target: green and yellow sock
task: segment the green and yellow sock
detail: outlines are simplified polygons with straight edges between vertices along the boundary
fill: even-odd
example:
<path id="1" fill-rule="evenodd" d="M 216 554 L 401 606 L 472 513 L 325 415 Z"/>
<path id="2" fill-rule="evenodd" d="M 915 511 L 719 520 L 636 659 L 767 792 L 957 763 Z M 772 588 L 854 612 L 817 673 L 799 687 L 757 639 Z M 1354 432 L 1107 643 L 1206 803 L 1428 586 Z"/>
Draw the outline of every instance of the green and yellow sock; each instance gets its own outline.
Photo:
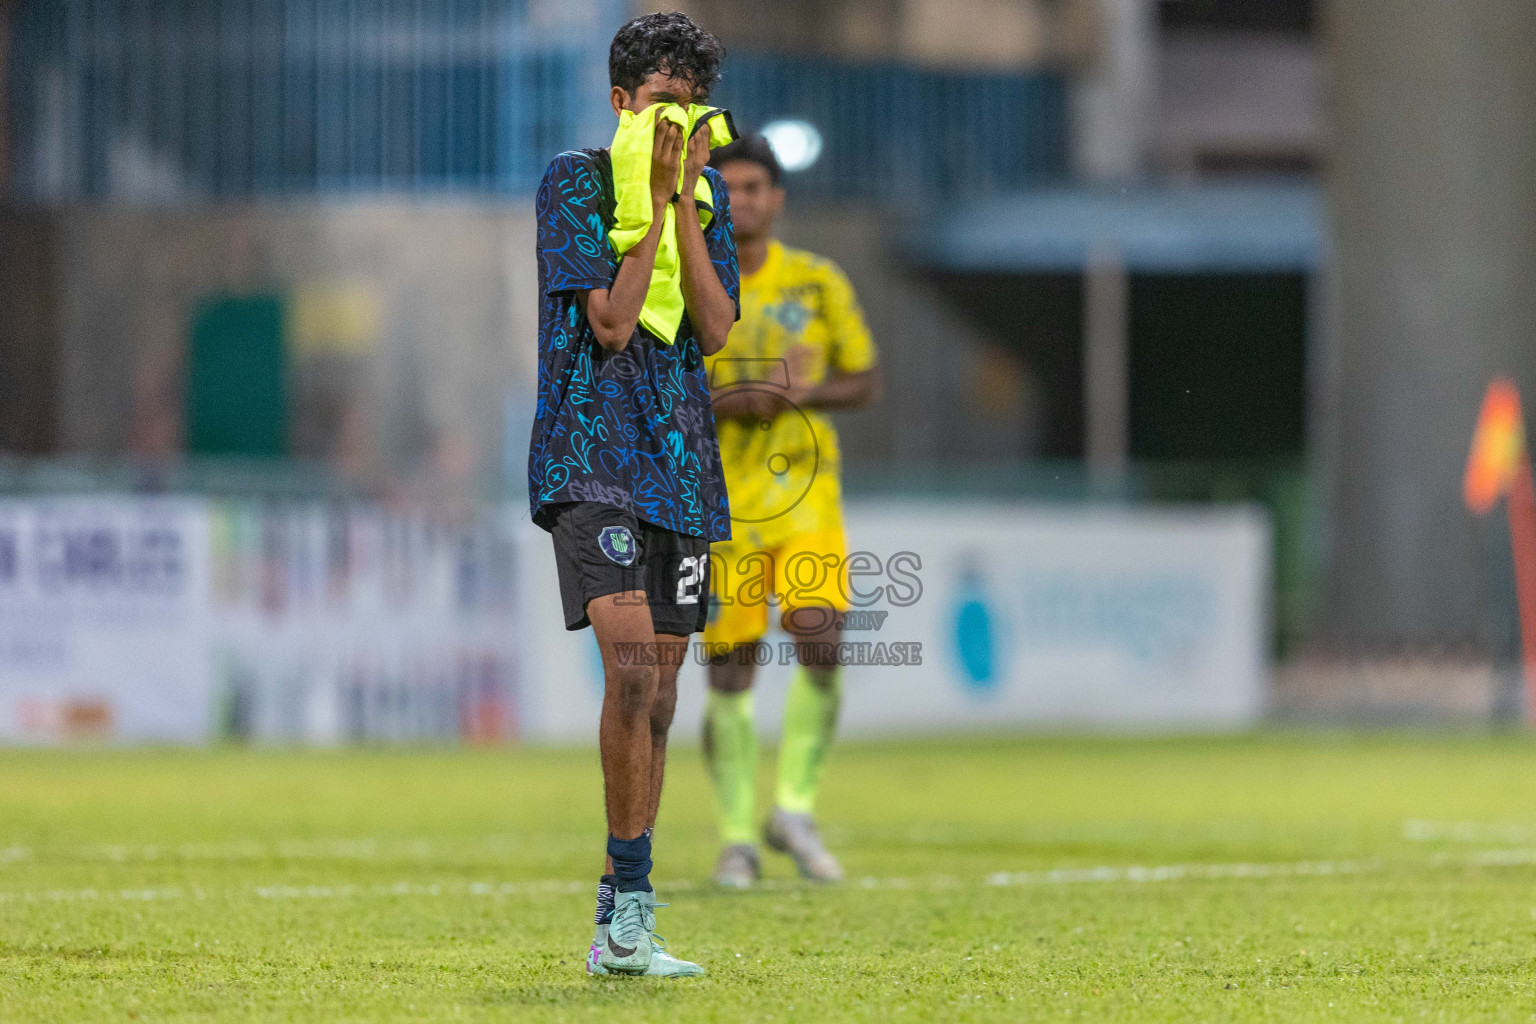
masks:
<path id="1" fill-rule="evenodd" d="M 817 673 L 830 680 L 824 688 L 813 682 L 807 669 L 797 665 L 793 675 L 786 703 L 782 738 L 778 755 L 776 803 L 779 808 L 792 813 L 812 813 L 815 804 L 823 764 L 835 732 L 841 693 L 841 669 Z"/>
<path id="2" fill-rule="evenodd" d="M 756 841 L 754 800 L 755 796 L 758 748 L 754 716 L 753 692 L 725 693 L 710 688 L 706 708 L 703 747 L 714 789 L 722 842 L 726 845 L 752 844 Z"/>

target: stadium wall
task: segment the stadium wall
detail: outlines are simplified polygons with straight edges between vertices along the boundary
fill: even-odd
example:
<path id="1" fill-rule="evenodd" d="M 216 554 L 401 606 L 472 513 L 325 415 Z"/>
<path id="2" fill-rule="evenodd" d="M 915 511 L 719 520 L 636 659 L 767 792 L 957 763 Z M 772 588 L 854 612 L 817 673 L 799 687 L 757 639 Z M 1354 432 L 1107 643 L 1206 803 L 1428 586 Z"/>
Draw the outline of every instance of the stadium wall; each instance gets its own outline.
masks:
<path id="1" fill-rule="evenodd" d="M 184 419 L 189 334 L 201 307 L 226 296 L 273 295 L 285 308 L 292 409 L 288 454 L 337 468 L 357 483 L 380 483 L 440 469 L 467 480 L 496 470 L 509 382 L 532 379 L 535 354 L 532 213 L 519 206 L 473 203 L 412 204 L 383 202 L 239 206 L 180 211 L 71 208 L 48 215 L 57 246 L 58 453 L 79 455 L 163 457 L 181 454 L 187 441 Z"/>
<path id="2" fill-rule="evenodd" d="M 18 395 L 0 414 L 0 443 L 9 451 L 31 454 L 151 458 L 179 457 L 188 447 L 185 417 L 189 338 L 201 307 L 218 298 L 273 294 L 284 301 L 291 327 L 292 456 L 340 471 L 354 483 L 373 484 L 447 471 L 483 484 L 500 477 L 514 492 L 521 482 L 536 365 L 536 278 L 532 218 L 526 204 L 471 201 L 235 204 L 182 210 L 82 207 L 0 211 L 7 278 L 0 290 L 17 298 L 0 305 L 0 356 Z M 891 237 L 900 224 L 873 207 L 804 205 L 793 208 L 781 231 L 786 241 L 836 259 L 853 281 L 882 354 L 887 398 L 872 408 L 838 417 L 845 453 L 853 464 L 915 465 L 1026 458 L 1031 409 L 1021 407 L 1001 421 L 973 399 L 993 343 L 896 255 Z"/>

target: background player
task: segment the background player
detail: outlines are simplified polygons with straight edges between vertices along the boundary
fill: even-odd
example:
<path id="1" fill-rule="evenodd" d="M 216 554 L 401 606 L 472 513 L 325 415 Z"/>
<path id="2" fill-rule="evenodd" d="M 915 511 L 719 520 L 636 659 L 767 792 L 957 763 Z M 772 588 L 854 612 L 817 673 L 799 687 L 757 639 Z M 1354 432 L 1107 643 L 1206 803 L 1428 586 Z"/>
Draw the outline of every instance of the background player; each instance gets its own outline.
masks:
<path id="1" fill-rule="evenodd" d="M 703 126 L 689 138 L 654 108 L 648 120 L 625 117 L 665 103 L 685 107 L 704 98 L 718 78 L 723 49 L 715 38 L 679 13 L 639 17 L 618 31 L 610 50 L 611 103 L 621 125 L 614 149 L 565 153 L 551 163 L 537 194 L 540 318 L 538 403 L 530 448 L 529 487 L 534 522 L 552 533 L 567 629 L 594 627 L 606 679 L 600 729 L 610 868 L 599 884 L 598 933 L 588 957 L 588 971 L 682 975 L 703 973 L 697 966 L 668 957 L 655 942 L 651 839 L 662 787 L 667 735 L 676 701 L 675 679 L 689 635 L 703 627 L 708 601 L 708 542 L 729 537 L 729 517 L 702 356 L 721 350 L 738 312 L 736 263 L 727 193 L 717 173 L 706 167 L 710 136 Z M 616 212 L 638 208 L 644 215 L 621 262 L 609 240 Z M 646 325 L 658 294 L 652 279 L 664 280 L 672 310 L 685 309 L 662 338 Z M 658 250 L 678 253 L 680 280 L 658 270 Z M 708 183 L 709 204 L 695 200 L 700 176 Z M 620 165 L 618 139 L 638 158 Z"/>
<path id="2" fill-rule="evenodd" d="M 766 140 L 756 135 L 715 151 L 712 160 L 730 189 L 741 280 L 741 319 L 731 332 L 729 353 L 708 359 L 721 452 L 732 506 L 733 538 L 711 546 L 715 595 L 705 639 L 718 655 L 710 666 L 704 743 L 717 798 L 722 843 L 715 878 L 726 886 L 747 887 L 760 876 L 754 804 L 757 746 L 751 691 L 755 650 L 768 629 L 767 591 L 779 595 L 782 626 L 796 638 L 798 660 L 788 696 L 778 762 L 775 807 L 762 833 L 769 847 L 791 855 L 802 876 L 821 881 L 840 881 L 843 869 L 822 844 L 812 816 L 823 762 L 835 728 L 840 695 L 838 614 L 848 608 L 842 565 L 846 559 L 837 436 L 827 412 L 861 407 L 873 401 L 880 389 L 873 345 L 849 281 L 832 261 L 782 245 L 773 235 L 783 205 L 782 170 Z"/>

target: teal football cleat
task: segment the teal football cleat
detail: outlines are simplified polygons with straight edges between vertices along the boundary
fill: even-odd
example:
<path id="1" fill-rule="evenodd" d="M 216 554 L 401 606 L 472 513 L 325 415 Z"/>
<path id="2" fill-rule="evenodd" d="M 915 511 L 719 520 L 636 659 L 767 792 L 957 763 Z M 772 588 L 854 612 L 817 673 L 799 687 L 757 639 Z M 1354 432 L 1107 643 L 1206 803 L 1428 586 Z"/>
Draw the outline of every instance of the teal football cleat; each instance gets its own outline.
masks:
<path id="1" fill-rule="evenodd" d="M 590 975 L 604 975 L 608 973 L 599 961 L 603 947 L 606 943 L 608 925 L 604 923 L 599 923 L 596 928 L 596 933 L 588 952 L 585 964 L 586 973 Z"/>
<path id="2" fill-rule="evenodd" d="M 611 974 L 642 975 L 650 968 L 653 952 L 652 935 L 654 928 L 654 893 L 645 891 L 633 891 L 616 894 L 614 909 L 597 962 Z"/>
<path id="3" fill-rule="evenodd" d="M 643 975 L 649 977 L 696 977 L 706 975 L 706 970 L 700 965 L 673 957 L 665 949 L 665 939 L 652 934 L 652 957 L 650 965 Z M 606 975 L 610 973 L 600 962 L 601 951 L 606 942 L 608 925 L 597 925 L 597 930 L 586 960 L 586 972 L 591 975 Z"/>
<path id="4" fill-rule="evenodd" d="M 594 938 L 586 959 L 586 972 L 591 975 L 606 975 L 611 973 L 640 974 L 651 977 L 693 977 L 706 975 L 705 969 L 696 964 L 676 958 L 667 953 L 665 940 L 654 932 L 654 915 L 652 912 L 648 943 L 651 955 L 648 966 L 642 972 L 610 970 L 604 963 L 604 953 L 610 949 L 610 923 L 597 923 Z M 646 893 L 651 909 L 665 905 L 654 903 L 654 894 Z"/>
<path id="5" fill-rule="evenodd" d="M 650 966 L 645 973 L 652 977 L 696 977 L 706 975 L 706 970 L 698 964 L 676 958 L 665 951 L 666 940 L 652 933 L 652 958 Z"/>

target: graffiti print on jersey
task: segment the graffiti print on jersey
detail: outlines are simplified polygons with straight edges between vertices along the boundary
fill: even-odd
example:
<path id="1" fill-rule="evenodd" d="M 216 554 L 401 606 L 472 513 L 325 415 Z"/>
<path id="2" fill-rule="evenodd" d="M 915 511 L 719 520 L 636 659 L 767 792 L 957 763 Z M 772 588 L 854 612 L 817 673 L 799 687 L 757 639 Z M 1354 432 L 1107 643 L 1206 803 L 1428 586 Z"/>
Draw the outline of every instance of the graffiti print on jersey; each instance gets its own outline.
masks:
<path id="1" fill-rule="evenodd" d="M 597 344 L 577 297 L 610 286 L 618 268 L 602 217 L 602 185 L 587 154 L 567 152 L 554 160 L 541 183 L 536 202 L 540 288 L 540 322 L 538 395 L 528 461 L 530 503 L 535 522 L 547 529 L 552 521 L 546 507 L 565 502 L 594 501 L 620 508 L 648 522 L 679 533 L 719 540 L 730 537 L 730 517 L 701 351 L 686 315 L 674 345 L 666 345 L 639 327 L 623 351 L 612 352 Z M 706 169 L 718 206 L 704 235 L 716 274 L 739 307 L 739 279 L 726 190 L 716 171 Z"/>

